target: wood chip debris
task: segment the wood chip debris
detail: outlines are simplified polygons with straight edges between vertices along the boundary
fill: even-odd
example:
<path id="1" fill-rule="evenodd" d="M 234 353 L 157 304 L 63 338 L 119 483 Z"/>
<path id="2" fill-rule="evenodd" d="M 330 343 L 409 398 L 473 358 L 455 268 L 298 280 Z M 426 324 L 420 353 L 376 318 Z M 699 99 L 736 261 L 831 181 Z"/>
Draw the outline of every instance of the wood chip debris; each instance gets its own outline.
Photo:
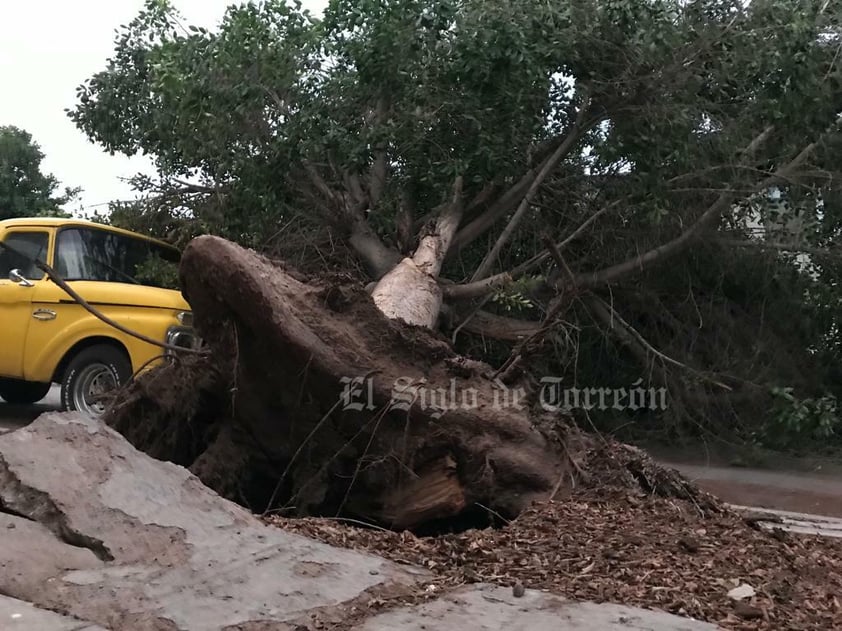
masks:
<path id="1" fill-rule="evenodd" d="M 823 630 L 842 629 L 842 539 L 796 534 L 781 538 L 755 527 L 735 512 L 701 514 L 691 502 L 657 498 L 623 490 L 585 490 L 562 501 L 537 504 L 501 529 L 476 529 L 430 537 L 351 526 L 331 519 L 268 517 L 268 522 L 336 546 L 366 550 L 397 562 L 427 568 L 435 575 L 435 595 L 467 583 L 486 582 L 511 586 L 516 597 L 521 589 L 546 590 L 574 600 L 617 603 L 660 610 L 717 624 L 726 629 L 741 631 Z M 743 590 L 738 601 L 728 593 L 743 584 L 752 585 L 753 595 Z M 418 597 L 402 595 L 387 607 L 416 601 Z"/>

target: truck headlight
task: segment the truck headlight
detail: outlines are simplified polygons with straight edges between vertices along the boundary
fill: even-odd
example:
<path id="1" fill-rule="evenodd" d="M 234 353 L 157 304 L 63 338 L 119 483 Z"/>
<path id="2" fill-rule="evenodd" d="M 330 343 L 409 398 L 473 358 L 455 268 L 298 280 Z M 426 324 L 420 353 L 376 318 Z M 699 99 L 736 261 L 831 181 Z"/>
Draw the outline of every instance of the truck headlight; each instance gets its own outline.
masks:
<path id="1" fill-rule="evenodd" d="M 192 327 L 188 326 L 173 326 L 168 329 L 166 337 L 166 343 L 171 346 L 189 349 L 198 349 L 201 345 L 201 340 Z M 175 352 L 168 348 L 166 353 L 169 354 Z"/>

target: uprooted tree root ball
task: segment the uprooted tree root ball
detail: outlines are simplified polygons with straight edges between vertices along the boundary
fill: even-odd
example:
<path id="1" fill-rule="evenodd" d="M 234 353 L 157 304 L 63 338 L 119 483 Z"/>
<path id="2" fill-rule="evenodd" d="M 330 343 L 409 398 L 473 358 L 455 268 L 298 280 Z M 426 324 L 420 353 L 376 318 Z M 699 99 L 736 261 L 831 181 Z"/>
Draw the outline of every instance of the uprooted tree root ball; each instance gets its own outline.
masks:
<path id="1" fill-rule="evenodd" d="M 574 489 L 618 482 L 653 493 L 690 499 L 703 511 L 717 509 L 717 501 L 657 465 L 636 449 L 581 432 L 563 417 L 504 403 L 505 391 L 488 365 L 456 355 L 446 341 L 427 329 L 407 326 L 380 313 L 362 287 L 303 280 L 265 258 L 222 239 L 205 237 L 194 240 L 183 255 L 182 272 L 185 293 L 193 307 L 197 329 L 211 347 L 211 357 L 173 362 L 138 378 L 108 415 L 106 421 L 148 454 L 187 466 L 210 487 L 258 512 L 274 511 L 289 515 L 348 515 L 396 529 L 417 529 L 460 518 L 511 519 L 537 500 L 564 497 Z M 412 393 L 416 396 L 409 410 L 397 404 Z M 430 396 L 450 397 L 444 405 L 432 406 Z M 505 386 L 511 391 L 525 384 L 511 383 Z"/>

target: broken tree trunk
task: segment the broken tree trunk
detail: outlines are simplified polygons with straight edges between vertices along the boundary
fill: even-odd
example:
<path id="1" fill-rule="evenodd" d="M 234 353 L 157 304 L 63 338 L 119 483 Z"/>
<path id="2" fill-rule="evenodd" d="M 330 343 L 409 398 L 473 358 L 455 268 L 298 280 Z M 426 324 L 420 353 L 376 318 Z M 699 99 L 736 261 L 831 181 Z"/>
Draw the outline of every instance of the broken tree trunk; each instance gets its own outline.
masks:
<path id="1" fill-rule="evenodd" d="M 347 515 L 392 527 L 411 529 L 478 510 L 506 518 L 517 515 L 533 501 L 562 494 L 604 443 L 571 428 L 563 417 L 529 407 L 519 384 L 504 385 L 492 379 L 490 366 L 455 355 L 448 343 L 429 329 L 386 318 L 363 288 L 304 281 L 265 258 L 217 237 L 195 239 L 184 252 L 181 273 L 185 295 L 193 307 L 196 327 L 212 349 L 211 359 L 165 366 L 137 381 L 105 420 L 150 455 L 188 465 L 209 487 L 260 512 L 270 509 L 296 514 Z M 697 492 L 677 478 L 660 486 L 676 493 L 693 495 Z M 616 464 L 636 484 L 646 484 L 626 461 Z M 205 383 L 191 383 L 199 373 Z"/>
<path id="2" fill-rule="evenodd" d="M 383 314 L 392 319 L 399 319 L 410 324 L 432 329 L 436 328 L 443 302 L 438 279 L 444 260 L 454 238 L 464 211 L 462 196 L 462 177 L 455 181 L 452 200 L 443 208 L 432 230 L 423 236 L 413 256 L 402 260 L 378 282 L 372 293 L 373 302 Z"/>

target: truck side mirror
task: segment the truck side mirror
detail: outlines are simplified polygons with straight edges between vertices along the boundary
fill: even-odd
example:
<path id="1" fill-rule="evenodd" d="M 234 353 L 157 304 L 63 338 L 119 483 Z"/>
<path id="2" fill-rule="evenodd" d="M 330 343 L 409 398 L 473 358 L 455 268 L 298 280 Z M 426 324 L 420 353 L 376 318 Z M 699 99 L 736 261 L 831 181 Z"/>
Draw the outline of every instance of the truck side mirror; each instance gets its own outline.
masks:
<path id="1" fill-rule="evenodd" d="M 23 287 L 32 287 L 35 285 L 24 277 L 19 269 L 12 269 L 9 273 L 9 279 Z"/>

